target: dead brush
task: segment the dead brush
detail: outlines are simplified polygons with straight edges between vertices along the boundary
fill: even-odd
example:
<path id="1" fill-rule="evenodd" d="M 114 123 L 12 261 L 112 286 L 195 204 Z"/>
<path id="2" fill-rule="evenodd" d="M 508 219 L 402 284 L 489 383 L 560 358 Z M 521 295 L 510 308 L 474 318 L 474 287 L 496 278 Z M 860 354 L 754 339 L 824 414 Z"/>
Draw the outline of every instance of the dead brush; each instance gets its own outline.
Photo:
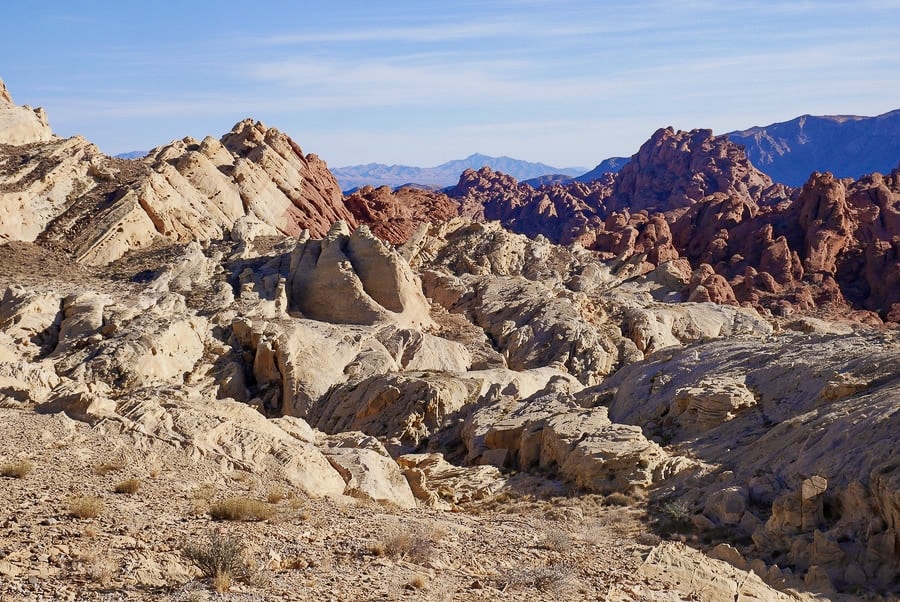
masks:
<path id="1" fill-rule="evenodd" d="M 426 587 L 428 582 L 426 576 L 419 574 L 414 574 L 409 580 L 406 585 L 406 588 L 412 590 L 421 590 Z"/>
<path id="2" fill-rule="evenodd" d="M 82 575 L 91 581 L 105 587 L 109 585 L 115 573 L 117 567 L 112 559 L 92 553 L 79 556 L 73 564 L 73 566 L 79 568 Z"/>
<path id="3" fill-rule="evenodd" d="M 0 476 L 11 478 L 17 478 L 21 479 L 28 475 L 34 468 L 34 464 L 29 459 L 21 459 L 13 462 L 10 462 L 0 465 Z"/>
<path id="4" fill-rule="evenodd" d="M 625 507 L 635 505 L 635 500 L 624 493 L 618 492 L 613 492 L 606 497 L 604 503 L 609 506 L 616 506 Z"/>
<path id="5" fill-rule="evenodd" d="M 543 592 L 549 592 L 560 593 L 566 589 L 572 577 L 573 569 L 568 564 L 560 563 L 554 563 L 544 566 L 534 566 L 508 570 L 499 580 L 500 589 L 533 589 Z"/>
<path id="6" fill-rule="evenodd" d="M 423 532 L 411 531 L 401 531 L 390 534 L 382 540 L 371 544 L 368 549 L 374 556 L 386 556 L 396 559 L 403 559 L 419 564 L 427 561 L 433 555 L 436 542 L 436 533 L 428 530 Z"/>
<path id="7" fill-rule="evenodd" d="M 272 505 L 255 499 L 244 497 L 233 497 L 211 504 L 207 513 L 215 520 L 242 521 L 262 521 L 272 519 L 275 515 L 275 510 Z"/>
<path id="8" fill-rule="evenodd" d="M 135 478 L 131 478 L 122 481 L 116 484 L 113 490 L 115 494 L 135 494 L 140 488 L 142 483 L 140 479 Z"/>
<path id="9" fill-rule="evenodd" d="M 183 555 L 194 564 L 204 577 L 212 580 L 213 586 L 219 594 L 229 590 L 234 580 L 239 579 L 244 580 L 248 578 L 249 573 L 245 560 L 245 546 L 243 542 L 238 536 L 226 534 L 219 530 L 209 530 L 205 540 L 198 542 L 183 542 L 180 546 Z"/>
<path id="10" fill-rule="evenodd" d="M 67 503 L 67 513 L 72 517 L 81 519 L 94 518 L 100 515 L 104 508 L 104 502 L 102 498 L 95 496 L 77 496 L 79 497 L 70 498 Z"/>
<path id="11" fill-rule="evenodd" d="M 287 495 L 282 488 L 278 487 L 274 487 L 269 489 L 266 493 L 266 499 L 268 503 L 273 504 L 277 504 L 286 499 Z"/>
<path id="12" fill-rule="evenodd" d="M 127 466 L 127 461 L 122 455 L 108 460 L 94 466 L 93 471 L 95 475 L 103 476 L 113 472 L 117 472 L 123 469 Z"/>
<path id="13" fill-rule="evenodd" d="M 564 552 L 572 548 L 572 538 L 566 531 L 556 528 L 550 528 L 545 530 L 542 538 L 538 545 L 542 548 L 546 550 L 558 552 Z"/>

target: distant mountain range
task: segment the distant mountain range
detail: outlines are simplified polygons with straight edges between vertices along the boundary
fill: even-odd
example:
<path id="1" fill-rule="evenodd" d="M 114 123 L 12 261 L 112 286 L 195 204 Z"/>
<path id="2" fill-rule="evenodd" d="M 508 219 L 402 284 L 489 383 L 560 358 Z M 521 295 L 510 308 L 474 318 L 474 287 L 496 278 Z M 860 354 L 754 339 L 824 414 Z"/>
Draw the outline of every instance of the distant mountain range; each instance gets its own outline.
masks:
<path id="1" fill-rule="evenodd" d="M 747 155 L 751 162 L 775 181 L 792 186 L 801 186 L 813 171 L 829 171 L 838 177 L 857 177 L 873 172 L 888 173 L 900 163 L 900 109 L 874 117 L 865 117 L 849 115 L 827 116 L 806 115 L 784 122 L 732 132 L 727 135 L 731 141 L 745 146 Z"/>
<path id="2" fill-rule="evenodd" d="M 900 108 L 874 117 L 847 115 L 821 116 L 804 115 L 787 121 L 735 131 L 726 134 L 731 141 L 744 146 L 747 156 L 754 165 L 777 182 L 796 187 L 806 182 L 813 171 L 831 172 L 838 177 L 857 177 L 874 172 L 888 173 L 900 164 Z M 504 156 L 494 157 L 476 153 L 463 159 L 449 161 L 435 167 L 421 167 L 372 163 L 331 169 L 343 191 L 348 192 L 367 185 L 396 187 L 411 184 L 421 187 L 438 189 L 456 185 L 462 172 L 486 166 L 535 187 L 552 183 L 563 183 L 571 181 L 590 182 L 609 172 L 616 173 L 629 161 L 630 157 L 612 157 L 604 160 L 591 170 L 583 167 L 558 168 L 542 163 L 529 162 Z M 137 159 L 145 156 L 148 151 L 133 151 L 115 156 L 124 159 Z"/>
<path id="3" fill-rule="evenodd" d="M 494 157 L 476 153 L 460 160 L 453 160 L 434 167 L 417 167 L 401 165 L 389 165 L 377 163 L 333 168 L 331 170 L 343 190 L 352 190 L 366 185 L 398 187 L 407 184 L 416 184 L 429 187 L 442 188 L 457 184 L 461 173 L 467 169 L 479 169 L 486 166 L 492 169 L 512 176 L 521 181 L 551 174 L 559 174 L 570 177 L 577 176 L 586 172 L 588 168 L 580 167 L 559 168 L 540 163 L 529 162 L 504 156 Z"/>
<path id="4" fill-rule="evenodd" d="M 116 158 L 123 159 L 130 159 L 128 160 L 139 159 L 145 157 L 148 153 L 148 151 L 139 151 L 132 151 L 118 154 L 113 156 Z"/>

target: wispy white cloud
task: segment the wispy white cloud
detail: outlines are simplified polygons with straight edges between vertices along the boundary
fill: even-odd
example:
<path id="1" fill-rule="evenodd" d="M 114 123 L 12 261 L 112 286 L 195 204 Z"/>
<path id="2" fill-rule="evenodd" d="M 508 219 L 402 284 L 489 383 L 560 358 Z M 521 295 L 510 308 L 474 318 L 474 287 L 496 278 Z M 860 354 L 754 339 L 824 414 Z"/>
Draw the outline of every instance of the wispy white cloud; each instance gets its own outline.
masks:
<path id="1" fill-rule="evenodd" d="M 402 27 L 346 28 L 327 31 L 313 30 L 298 33 L 276 34 L 253 38 L 246 41 L 265 45 L 284 46 L 303 44 L 360 42 L 444 42 L 495 37 L 499 35 L 512 35 L 516 33 L 515 25 L 508 20 L 451 23 L 424 25 L 411 25 Z"/>

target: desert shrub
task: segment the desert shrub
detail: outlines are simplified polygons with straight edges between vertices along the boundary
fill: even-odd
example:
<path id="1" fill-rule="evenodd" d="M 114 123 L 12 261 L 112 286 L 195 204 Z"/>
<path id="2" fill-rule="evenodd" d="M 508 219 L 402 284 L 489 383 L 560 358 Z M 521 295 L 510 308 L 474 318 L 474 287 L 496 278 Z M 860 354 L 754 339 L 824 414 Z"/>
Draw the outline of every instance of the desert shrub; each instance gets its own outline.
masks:
<path id="1" fill-rule="evenodd" d="M 267 501 L 271 504 L 277 504 L 282 501 L 287 497 L 283 489 L 279 487 L 273 487 L 267 491 L 266 496 Z"/>
<path id="2" fill-rule="evenodd" d="M 665 538 L 670 537 L 675 534 L 683 534 L 688 533 L 694 530 L 692 519 L 692 510 L 691 505 L 683 501 L 669 501 L 662 504 L 659 508 L 659 513 L 656 521 L 655 526 L 660 535 Z"/>
<path id="3" fill-rule="evenodd" d="M 246 521 L 260 521 L 272 519 L 275 514 L 274 508 L 268 503 L 250 498 L 242 497 L 233 497 L 211 504 L 208 511 L 209 515 L 215 520 Z"/>
<path id="4" fill-rule="evenodd" d="M 87 579 L 104 587 L 109 585 L 115 573 L 116 566 L 114 562 L 109 558 L 94 554 L 89 554 L 80 556 L 75 563 L 82 566 L 82 573 Z"/>
<path id="5" fill-rule="evenodd" d="M 389 535 L 385 539 L 370 546 L 370 551 L 375 555 L 384 555 L 398 559 L 405 559 L 417 563 L 425 562 L 430 558 L 434 550 L 435 540 L 432 534 L 409 531 L 401 531 Z"/>
<path id="6" fill-rule="evenodd" d="M 560 529 L 555 528 L 551 528 L 544 531 L 544 535 L 539 543 L 539 547 L 552 551 L 563 552 L 571 548 L 571 538 L 568 533 Z"/>
<path id="7" fill-rule="evenodd" d="M 141 485 L 140 479 L 135 478 L 131 478 L 122 481 L 115 485 L 114 492 L 118 494 L 133 494 L 137 492 Z"/>
<path id="8" fill-rule="evenodd" d="M 605 504 L 611 506 L 631 506 L 636 501 L 625 494 L 620 492 L 615 492 L 608 495 L 605 499 Z"/>
<path id="9" fill-rule="evenodd" d="M 80 496 L 69 499 L 67 506 L 67 511 L 70 516 L 77 518 L 94 518 L 100 515 L 103 510 L 104 504 L 103 499 L 95 496 Z"/>
<path id="10" fill-rule="evenodd" d="M 30 460 L 26 459 L 21 459 L 16 461 L 7 463 L 0 465 L 0 475 L 9 478 L 23 478 L 33 470 L 34 466 Z"/>
<path id="11" fill-rule="evenodd" d="M 230 589 L 233 579 L 246 577 L 247 573 L 244 556 L 245 552 L 245 547 L 241 539 L 234 535 L 228 535 L 216 530 L 210 530 L 205 540 L 200 542 L 186 542 L 181 544 L 181 550 L 184 556 L 194 564 L 204 577 L 212 579 L 214 588 L 220 593 Z"/>
<path id="12" fill-rule="evenodd" d="M 501 588 L 520 589 L 535 589 L 543 592 L 560 591 L 564 589 L 571 577 L 572 569 L 569 565 L 561 563 L 555 563 L 545 566 L 535 566 L 509 570 L 500 579 Z"/>
<path id="13" fill-rule="evenodd" d="M 127 460 L 123 457 L 117 457 L 101 463 L 95 466 L 93 470 L 94 474 L 101 476 L 124 469 L 127 465 Z"/>

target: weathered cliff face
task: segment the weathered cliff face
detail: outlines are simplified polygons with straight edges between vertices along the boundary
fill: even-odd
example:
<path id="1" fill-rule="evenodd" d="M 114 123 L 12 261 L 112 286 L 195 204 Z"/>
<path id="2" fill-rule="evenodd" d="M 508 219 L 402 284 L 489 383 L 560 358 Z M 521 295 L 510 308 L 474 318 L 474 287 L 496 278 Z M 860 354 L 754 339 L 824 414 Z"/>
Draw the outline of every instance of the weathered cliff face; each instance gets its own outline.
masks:
<path id="1" fill-rule="evenodd" d="M 787 332 L 766 341 L 719 340 L 661 353 L 647 361 L 628 366 L 598 388 L 581 391 L 585 403 L 604 403 L 614 421 L 643 425 L 644 433 L 691 451 L 708 466 L 671 490 L 679 494 L 695 529 L 702 531 L 725 527 L 752 542 L 751 546 L 760 557 L 806 571 L 816 565 L 832 583 L 851 586 L 880 582 L 884 588 L 897 574 L 897 497 L 883 485 L 897 480 L 899 470 L 885 445 L 896 445 L 899 348 L 895 336 L 869 333 L 831 334 Z"/>
<path id="2" fill-rule="evenodd" d="M 482 167 L 479 171 L 467 170 L 461 174 L 459 183 L 448 191 L 448 195 L 460 202 L 460 215 L 476 220 L 498 221 L 510 230 L 533 237 L 542 235 L 556 242 L 568 244 L 578 241 L 589 247 L 593 241 L 593 232 L 601 223 L 602 204 L 608 193 L 608 179 L 586 184 L 575 182 L 566 186 L 550 185 L 535 189 L 528 185 L 517 183 L 512 177 Z"/>
<path id="3" fill-rule="evenodd" d="M 511 233 L 497 224 L 458 219 L 417 232 L 400 250 L 391 249 L 363 228 L 334 227 L 324 238 L 256 237 L 138 250 L 103 268 L 65 272 L 60 255 L 26 243 L 9 243 L 0 270 L 0 404 L 25 412 L 66 412 L 141 450 L 181 449 L 224 466 L 272 476 L 309 495 L 353 496 L 406 508 L 418 504 L 447 509 L 512 488 L 511 473 L 551 476 L 555 487 L 651 498 L 651 509 L 679 499 L 698 533 L 715 544 L 723 530 L 741 534 L 727 558 L 777 584 L 828 586 L 889 591 L 895 563 L 897 481 L 886 458 L 897 444 L 895 334 L 812 321 L 770 323 L 750 308 L 678 300 L 687 285 L 717 296 L 712 267 L 686 272 L 673 260 L 646 272 L 640 257 L 601 263 L 593 253 Z"/>
<path id="4" fill-rule="evenodd" d="M 497 220 L 508 229 L 534 237 L 540 235 L 562 244 L 578 242 L 606 259 L 636 257 L 644 273 L 668 261 L 687 260 L 683 267 L 696 272 L 684 291 L 685 299 L 744 304 L 782 315 L 794 312 L 822 311 L 865 321 L 896 320 L 898 257 L 897 174 L 875 175 L 858 180 L 838 180 L 827 174 L 813 174 L 805 186 L 793 191 L 770 180 L 750 164 L 740 147 L 708 131 L 676 132 L 670 128 L 658 130 L 618 174 L 588 185 L 577 183 L 534 188 L 487 169 L 465 172 L 448 195 L 459 201 L 461 214 L 479 220 Z"/>

